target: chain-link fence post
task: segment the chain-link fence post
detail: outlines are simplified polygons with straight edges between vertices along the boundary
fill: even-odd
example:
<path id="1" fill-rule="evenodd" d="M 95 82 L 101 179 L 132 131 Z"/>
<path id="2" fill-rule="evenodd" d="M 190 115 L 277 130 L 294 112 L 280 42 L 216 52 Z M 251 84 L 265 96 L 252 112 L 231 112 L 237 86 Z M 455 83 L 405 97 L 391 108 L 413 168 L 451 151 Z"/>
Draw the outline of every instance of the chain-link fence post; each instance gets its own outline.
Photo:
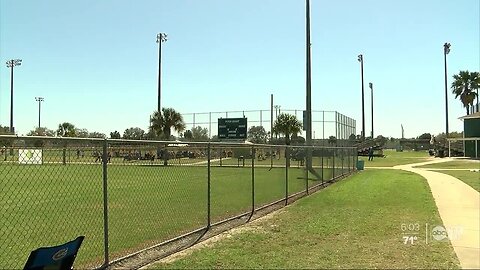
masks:
<path id="1" fill-rule="evenodd" d="M 168 165 L 169 154 L 168 149 L 168 143 L 165 143 L 164 146 L 162 154 L 163 161 L 163 165 L 166 166 Z"/>
<path id="2" fill-rule="evenodd" d="M 208 143 L 207 150 L 207 230 L 210 228 L 211 224 L 211 145 L 212 144 Z"/>
<path id="3" fill-rule="evenodd" d="M 355 156 L 355 167 L 355 169 L 357 165 L 356 164 L 358 164 L 358 150 L 356 150 L 357 152 Z"/>
<path id="4" fill-rule="evenodd" d="M 287 146 L 285 148 L 285 205 L 289 204 L 288 203 L 288 170 L 290 166 L 290 148 L 291 147 Z M 280 156 L 280 153 L 279 154 Z"/>
<path id="5" fill-rule="evenodd" d="M 349 169 L 351 173 L 353 171 L 354 165 L 351 163 L 354 163 L 354 149 L 350 149 L 350 158 L 349 156 L 350 164 Z"/>
<path id="6" fill-rule="evenodd" d="M 347 153 L 348 157 L 348 170 L 349 174 L 351 172 L 351 168 L 352 160 L 351 161 L 352 157 L 352 154 L 351 149 L 348 149 Z"/>
<path id="7" fill-rule="evenodd" d="M 336 176 L 335 170 L 336 172 L 335 162 L 336 154 L 336 150 L 337 149 L 333 148 L 332 155 L 333 156 L 332 161 L 332 180 L 335 179 L 335 174 Z"/>
<path id="8" fill-rule="evenodd" d="M 350 152 L 350 162 L 351 160 L 350 166 L 350 170 L 351 172 L 354 171 L 355 164 L 354 163 L 354 153 L 355 155 L 354 149 L 351 149 Z"/>
<path id="9" fill-rule="evenodd" d="M 357 163 L 358 157 L 358 151 L 355 147 L 352 151 L 353 151 L 353 155 L 352 159 L 353 163 L 354 163 L 352 167 L 353 167 L 353 170 L 356 170 Z"/>
<path id="10" fill-rule="evenodd" d="M 251 153 L 252 153 L 251 158 L 251 212 L 250 217 L 249 217 L 247 222 L 250 221 L 250 220 L 254 213 L 255 207 L 255 164 L 256 150 L 254 146 L 252 146 Z"/>
<path id="11" fill-rule="evenodd" d="M 108 218 L 108 183 L 107 179 L 108 179 L 107 167 L 108 159 L 108 142 L 106 138 L 103 143 L 103 156 L 102 160 L 103 178 L 103 210 L 104 232 L 103 230 L 104 236 L 104 267 L 108 266 L 109 262 L 109 240 L 108 236 L 109 234 L 108 223 L 109 225 Z"/>
<path id="12" fill-rule="evenodd" d="M 65 165 L 66 165 L 66 149 L 64 146 L 62 153 L 62 164 Z"/>
<path id="13" fill-rule="evenodd" d="M 310 154 L 310 156 L 309 157 L 307 153 L 307 162 L 303 165 L 306 165 L 305 174 L 305 189 L 307 196 L 309 193 L 309 188 L 308 181 L 309 173 L 309 169 L 312 169 L 313 171 L 313 164 L 312 159 L 313 147 L 311 146 L 307 146 L 309 150 L 309 152 L 306 152 Z M 309 159 L 310 159 L 309 163 L 307 163 Z"/>
<path id="14" fill-rule="evenodd" d="M 351 168 L 353 172 L 355 170 L 356 164 L 355 157 L 356 157 L 355 153 L 356 149 L 354 148 L 352 149 L 351 150 L 351 155 L 352 153 L 351 157 L 352 161 L 353 165 L 352 163 L 352 168 Z"/>
<path id="15" fill-rule="evenodd" d="M 289 204 L 288 203 L 288 189 L 289 185 L 288 181 L 289 163 L 289 148 L 287 145 L 285 148 L 285 156 L 286 160 L 285 165 L 285 205 Z"/>
<path id="16" fill-rule="evenodd" d="M 344 173 L 344 158 L 345 158 L 344 154 L 344 150 L 343 148 L 338 151 L 341 151 L 341 159 L 342 167 L 341 174 L 343 177 Z"/>
<path id="17" fill-rule="evenodd" d="M 356 148 L 353 148 L 352 151 L 352 157 L 351 155 L 352 163 L 352 171 L 355 171 L 356 165 L 355 159 L 357 156 Z"/>
<path id="18" fill-rule="evenodd" d="M 325 150 L 322 146 L 322 151 L 320 151 L 321 155 L 321 176 L 322 186 L 324 183 L 324 169 L 325 171 L 324 164 L 324 160 Z"/>
<path id="19" fill-rule="evenodd" d="M 272 146 L 270 149 L 270 169 L 274 168 L 273 167 L 273 153 L 274 149 Z"/>
<path id="20" fill-rule="evenodd" d="M 351 162 L 354 164 L 351 164 L 351 171 L 354 171 L 355 169 L 355 150 L 353 147 L 351 150 L 351 158 L 350 156 Z"/>

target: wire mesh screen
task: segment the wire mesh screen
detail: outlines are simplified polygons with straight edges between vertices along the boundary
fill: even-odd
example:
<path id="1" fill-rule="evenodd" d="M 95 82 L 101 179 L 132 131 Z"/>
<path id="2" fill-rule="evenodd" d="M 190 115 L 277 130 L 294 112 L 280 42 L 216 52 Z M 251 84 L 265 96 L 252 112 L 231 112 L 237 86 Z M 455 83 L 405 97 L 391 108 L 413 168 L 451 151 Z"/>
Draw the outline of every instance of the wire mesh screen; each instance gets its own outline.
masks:
<path id="1" fill-rule="evenodd" d="M 251 193 L 252 188 L 251 183 L 251 172 L 252 148 L 247 146 L 243 147 L 236 146 L 220 147 L 215 146 L 211 149 L 222 156 L 222 164 L 214 161 L 211 165 L 211 196 L 212 218 L 213 223 L 235 216 L 248 211 L 250 209 Z"/>
<path id="2" fill-rule="evenodd" d="M 157 244 L 174 237 L 201 227 L 205 224 L 206 210 L 207 180 L 206 147 L 199 145 L 195 146 L 173 143 L 141 143 L 130 142 L 126 143 L 121 142 L 109 142 L 108 149 L 112 156 L 108 169 L 110 253 L 116 258 L 121 257 L 138 250 Z"/>
<path id="3" fill-rule="evenodd" d="M 346 147 L 310 147 L 300 146 L 175 142 L 89 139 L 75 139 L 36 137 L 18 137 L 0 136 L 0 140 L 4 145 L 0 162 L 0 178 L 2 189 L 0 200 L 0 268 L 21 268 L 31 251 L 40 247 L 62 244 L 81 235 L 86 236 L 75 264 L 75 268 L 90 268 L 108 265 L 124 259 L 142 250 L 155 246 L 161 246 L 185 235 L 190 235 L 201 230 L 207 231 L 213 226 L 250 214 L 278 203 L 283 205 L 307 194 L 312 187 L 320 186 L 354 171 L 357 149 Z"/>
<path id="4" fill-rule="evenodd" d="M 286 148 L 284 156 L 286 160 L 286 168 L 288 176 L 288 189 L 287 189 L 289 196 L 299 192 L 307 190 L 308 178 L 308 172 L 306 169 L 305 159 L 307 150 L 306 148 L 296 147 Z"/>
<path id="5" fill-rule="evenodd" d="M 195 127 L 200 127 L 208 130 L 208 136 L 211 137 L 218 135 L 218 118 L 247 118 L 249 128 L 253 126 L 263 126 L 266 132 L 271 132 L 272 115 L 274 121 L 280 113 L 286 113 L 294 115 L 303 123 L 303 110 L 287 110 L 275 109 L 273 112 L 269 110 L 230 111 L 220 112 L 187 113 L 183 114 L 186 125 L 186 129 L 190 130 Z M 319 141 L 328 139 L 331 135 L 340 140 L 348 140 L 352 134 L 356 135 L 356 120 L 334 111 L 312 111 L 312 138 Z"/>
<path id="6" fill-rule="evenodd" d="M 0 178 L 2 189 L 0 201 L 0 268 L 7 269 L 15 269 L 22 268 L 30 252 L 42 246 L 55 246 L 69 241 L 80 235 L 85 235 L 89 240 L 83 243 L 82 251 L 77 258 L 77 264 L 87 267 L 100 264 L 103 260 L 103 204 L 102 165 L 94 163 L 91 157 L 68 159 L 68 149 L 86 149 L 95 148 L 99 142 L 84 140 L 80 141 L 48 140 L 41 139 L 29 140 L 4 139 L 5 144 L 11 147 L 5 147 L 4 157 L 0 167 Z"/>
<path id="7" fill-rule="evenodd" d="M 285 164 L 280 154 L 285 147 L 272 146 L 268 147 L 255 147 L 255 161 L 254 182 L 255 192 L 254 203 L 256 207 L 261 207 L 268 204 L 285 198 L 286 174 Z"/>

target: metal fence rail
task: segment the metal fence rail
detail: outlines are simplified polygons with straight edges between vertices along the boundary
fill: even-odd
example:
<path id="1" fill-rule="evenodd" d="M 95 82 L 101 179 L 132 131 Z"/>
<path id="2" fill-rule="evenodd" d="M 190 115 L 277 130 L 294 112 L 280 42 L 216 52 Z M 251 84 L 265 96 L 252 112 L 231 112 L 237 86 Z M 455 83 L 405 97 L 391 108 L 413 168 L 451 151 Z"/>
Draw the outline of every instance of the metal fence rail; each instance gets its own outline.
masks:
<path id="1" fill-rule="evenodd" d="M 357 159 L 357 149 L 346 147 L 317 147 L 208 143 L 180 143 L 156 141 L 147 141 L 0 136 L 1 153 L 0 164 L 0 182 L 2 190 L 0 198 L 0 268 L 21 268 L 32 250 L 41 246 L 56 245 L 82 235 L 86 237 L 76 262 L 76 267 L 87 268 L 104 267 L 151 247 L 168 244 L 187 235 L 194 236 L 192 241 L 196 241 L 214 226 L 241 217 L 246 222 L 257 212 L 276 203 L 285 204 L 318 188 L 335 179 L 353 172 Z M 305 161 L 310 152 L 312 159 L 312 168 L 307 168 Z"/>

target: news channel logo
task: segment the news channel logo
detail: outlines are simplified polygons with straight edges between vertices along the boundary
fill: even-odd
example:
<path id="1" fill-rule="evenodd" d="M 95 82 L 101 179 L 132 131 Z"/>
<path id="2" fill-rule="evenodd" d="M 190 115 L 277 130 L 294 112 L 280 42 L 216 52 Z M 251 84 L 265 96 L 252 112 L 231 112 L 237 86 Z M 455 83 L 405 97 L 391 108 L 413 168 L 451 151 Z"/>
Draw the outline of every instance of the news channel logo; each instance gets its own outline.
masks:
<path id="1" fill-rule="evenodd" d="M 460 239 L 463 233 L 463 227 L 461 226 L 447 226 L 437 225 L 432 228 L 431 233 L 431 239 L 435 241 L 443 241 L 456 240 Z"/>

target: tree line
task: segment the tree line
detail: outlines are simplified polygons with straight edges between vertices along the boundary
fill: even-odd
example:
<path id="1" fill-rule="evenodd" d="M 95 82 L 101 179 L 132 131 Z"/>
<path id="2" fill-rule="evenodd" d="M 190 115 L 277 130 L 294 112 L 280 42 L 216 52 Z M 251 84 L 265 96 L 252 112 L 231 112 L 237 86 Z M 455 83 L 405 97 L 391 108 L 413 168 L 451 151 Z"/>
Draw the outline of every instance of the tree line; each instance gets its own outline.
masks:
<path id="1" fill-rule="evenodd" d="M 154 111 L 150 118 L 150 124 L 148 130 L 146 131 L 139 127 L 131 127 L 124 130 L 123 134 L 116 130 L 111 132 L 109 138 L 114 139 L 143 140 L 171 140 L 192 141 L 218 141 L 218 136 L 214 136 L 210 138 L 208 129 L 199 126 L 191 128 L 190 130 L 185 130 L 186 125 L 181 114 L 172 108 L 162 108 L 162 112 Z M 285 113 L 281 113 L 274 122 L 273 133 L 277 137 L 273 140 L 270 140 L 270 132 L 267 133 L 262 126 L 252 126 L 248 131 L 247 140 L 253 143 L 281 143 L 290 144 L 293 142 L 296 144 L 304 143 L 304 139 L 298 136 L 301 130 L 302 126 L 301 122 L 293 115 Z M 91 132 L 84 128 L 79 128 L 69 122 L 61 122 L 55 130 L 44 127 L 38 127 L 28 132 L 26 136 L 69 137 L 92 138 L 107 138 L 106 134 L 99 132 Z M 0 134 L 10 134 L 8 127 L 4 127 L 0 126 Z M 179 136 L 178 138 L 172 135 L 172 131 L 178 132 Z M 283 135 L 283 137 L 278 138 L 278 135 Z"/>

